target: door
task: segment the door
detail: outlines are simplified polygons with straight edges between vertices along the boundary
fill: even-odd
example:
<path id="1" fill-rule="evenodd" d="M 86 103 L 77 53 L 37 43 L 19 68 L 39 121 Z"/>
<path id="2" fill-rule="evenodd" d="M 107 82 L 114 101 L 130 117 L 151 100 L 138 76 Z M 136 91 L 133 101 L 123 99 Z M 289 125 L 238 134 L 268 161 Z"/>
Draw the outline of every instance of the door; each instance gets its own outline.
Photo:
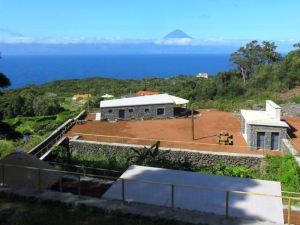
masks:
<path id="1" fill-rule="evenodd" d="M 277 133 L 271 133 L 271 150 L 278 150 L 279 148 L 279 133 L 275 132 Z"/>
<path id="2" fill-rule="evenodd" d="M 257 135 L 257 148 L 260 149 L 265 149 L 265 132 L 258 132 Z"/>
<path id="3" fill-rule="evenodd" d="M 125 110 L 123 109 L 119 109 L 119 117 L 120 119 L 124 119 L 125 117 Z"/>

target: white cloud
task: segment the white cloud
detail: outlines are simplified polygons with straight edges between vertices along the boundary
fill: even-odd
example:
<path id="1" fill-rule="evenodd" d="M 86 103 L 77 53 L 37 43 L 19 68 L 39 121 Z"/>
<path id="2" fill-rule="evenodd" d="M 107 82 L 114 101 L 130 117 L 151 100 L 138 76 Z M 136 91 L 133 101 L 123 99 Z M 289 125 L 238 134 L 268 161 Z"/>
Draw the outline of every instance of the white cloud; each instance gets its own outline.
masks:
<path id="1" fill-rule="evenodd" d="M 188 38 L 167 38 L 165 39 L 161 39 L 154 41 L 155 44 L 164 45 L 190 45 L 192 41 L 192 39 Z"/>

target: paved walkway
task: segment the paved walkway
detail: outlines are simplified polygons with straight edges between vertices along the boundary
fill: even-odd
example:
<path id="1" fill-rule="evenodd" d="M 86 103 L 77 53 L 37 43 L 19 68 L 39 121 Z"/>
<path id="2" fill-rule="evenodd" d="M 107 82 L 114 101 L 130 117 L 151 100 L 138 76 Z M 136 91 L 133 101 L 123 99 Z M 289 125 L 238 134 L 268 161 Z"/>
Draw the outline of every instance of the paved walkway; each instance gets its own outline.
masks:
<path id="1" fill-rule="evenodd" d="M 179 209 L 173 209 L 164 207 L 142 204 L 131 203 L 123 204 L 119 201 L 95 198 L 87 197 L 83 196 L 79 197 L 75 195 L 68 193 L 63 193 L 51 191 L 45 191 L 41 193 L 33 191 L 22 189 L 13 189 L 4 187 L 0 187 L 0 194 L 15 195 L 19 196 L 24 197 L 24 199 L 30 198 L 34 198 L 38 200 L 47 202 L 51 201 L 55 202 L 59 202 L 67 206 L 85 208 L 92 208 L 101 210 L 112 211 L 128 214 L 139 215 L 147 217 L 158 217 L 167 219 L 196 224 L 223 225 L 281 225 L 277 223 L 259 221 L 239 219 L 233 218 L 226 219 L 222 216 L 213 215 L 213 214 L 202 213 L 194 211 Z"/>

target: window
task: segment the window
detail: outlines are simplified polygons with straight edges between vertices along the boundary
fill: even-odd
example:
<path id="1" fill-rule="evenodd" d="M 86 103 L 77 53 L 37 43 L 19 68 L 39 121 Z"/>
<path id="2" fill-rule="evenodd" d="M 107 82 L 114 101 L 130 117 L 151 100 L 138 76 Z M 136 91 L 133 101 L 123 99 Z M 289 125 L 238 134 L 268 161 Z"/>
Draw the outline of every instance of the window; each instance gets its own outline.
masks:
<path id="1" fill-rule="evenodd" d="M 150 111 L 150 109 L 149 108 L 145 108 L 145 113 L 149 113 Z"/>
<path id="2" fill-rule="evenodd" d="M 133 113 L 133 109 L 128 109 L 129 113 Z"/>
<path id="3" fill-rule="evenodd" d="M 257 135 L 257 148 L 260 149 L 265 149 L 265 132 L 258 132 Z"/>
<path id="4" fill-rule="evenodd" d="M 114 111 L 112 110 L 108 110 L 108 113 L 112 113 Z"/>
<path id="5" fill-rule="evenodd" d="M 125 110 L 123 109 L 119 109 L 119 118 L 121 119 L 125 118 Z"/>
<path id="6" fill-rule="evenodd" d="M 165 109 L 163 108 L 158 108 L 157 111 L 157 115 L 164 115 L 165 113 Z"/>
<path id="7" fill-rule="evenodd" d="M 278 150 L 279 148 L 279 134 L 278 132 L 274 132 L 274 134 L 272 131 L 271 136 L 271 150 Z"/>

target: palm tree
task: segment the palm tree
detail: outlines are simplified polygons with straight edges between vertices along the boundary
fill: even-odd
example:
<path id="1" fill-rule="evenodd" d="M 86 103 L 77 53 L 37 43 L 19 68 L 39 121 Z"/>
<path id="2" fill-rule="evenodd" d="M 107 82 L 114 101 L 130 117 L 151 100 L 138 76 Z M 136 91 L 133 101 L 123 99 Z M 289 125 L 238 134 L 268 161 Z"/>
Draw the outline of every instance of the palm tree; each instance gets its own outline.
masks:
<path id="1" fill-rule="evenodd" d="M 128 158 L 128 162 L 127 163 L 133 162 L 138 165 L 145 165 L 146 163 L 156 159 L 160 156 L 169 152 L 170 151 L 161 151 L 159 150 L 160 146 L 160 141 L 157 141 L 157 142 L 150 147 L 151 148 L 144 147 L 144 148 L 140 150 L 141 149 L 130 148 L 133 150 L 134 154 L 134 155 Z"/>

